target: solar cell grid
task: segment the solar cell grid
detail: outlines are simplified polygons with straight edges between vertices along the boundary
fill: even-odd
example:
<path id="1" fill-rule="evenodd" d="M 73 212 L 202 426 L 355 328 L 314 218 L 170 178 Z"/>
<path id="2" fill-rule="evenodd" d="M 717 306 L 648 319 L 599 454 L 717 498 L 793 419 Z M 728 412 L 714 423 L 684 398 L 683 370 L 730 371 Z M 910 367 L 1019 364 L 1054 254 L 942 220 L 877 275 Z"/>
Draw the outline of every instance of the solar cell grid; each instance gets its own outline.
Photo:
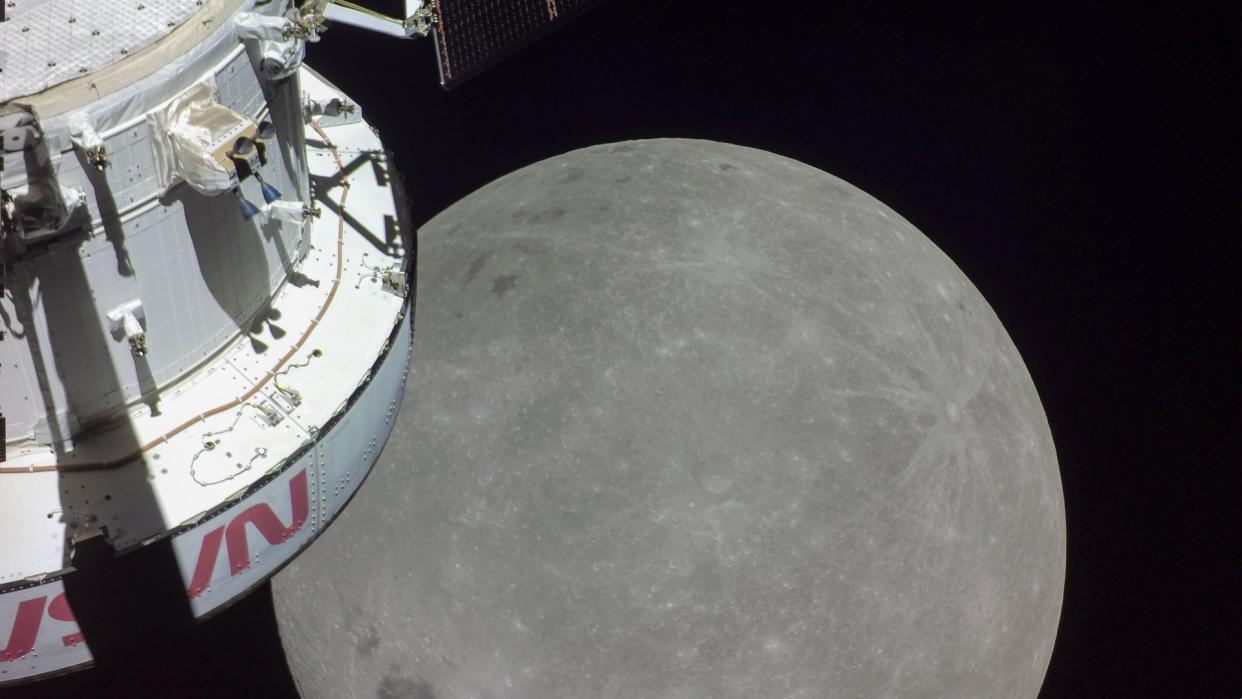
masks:
<path id="1" fill-rule="evenodd" d="M 434 34 L 442 84 L 448 89 L 456 86 L 585 10 L 599 0 L 435 0 L 434 6 L 437 19 Z"/>

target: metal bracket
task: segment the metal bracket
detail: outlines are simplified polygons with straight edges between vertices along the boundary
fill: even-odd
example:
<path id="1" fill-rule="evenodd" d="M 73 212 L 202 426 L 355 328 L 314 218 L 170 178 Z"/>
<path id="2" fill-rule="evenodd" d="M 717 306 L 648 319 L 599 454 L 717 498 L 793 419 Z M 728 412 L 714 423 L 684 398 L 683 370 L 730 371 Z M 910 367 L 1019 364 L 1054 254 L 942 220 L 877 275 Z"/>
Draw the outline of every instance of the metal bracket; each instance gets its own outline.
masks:
<path id="1" fill-rule="evenodd" d="M 325 10 L 328 3 L 324 1 L 318 2 L 308 2 L 299 10 L 289 12 L 286 16 L 288 21 L 282 31 L 283 38 L 287 39 L 294 38 L 312 42 L 317 41 L 325 21 Z"/>
<path id="2" fill-rule="evenodd" d="M 49 148 L 49 144 L 32 109 L 21 104 L 0 108 L 0 169 L 4 168 L 3 159 L 20 158 L 25 160 L 24 182 L 12 182 L 0 196 L 0 236 L 28 241 L 56 236 L 81 226 L 87 213 L 85 193 L 79 189 L 62 187 L 58 180 L 58 167 Z"/>
<path id="3" fill-rule="evenodd" d="M 417 35 L 421 37 L 426 37 L 430 33 L 436 22 L 436 17 L 431 6 L 424 6 L 414 12 L 411 16 L 404 20 L 403 25 L 407 32 L 407 35 Z"/>
<path id="4" fill-rule="evenodd" d="M 20 152 L 36 145 L 41 141 L 41 132 L 32 124 L 21 124 L 3 129 L 3 151 L 12 153 Z"/>
<path id="5" fill-rule="evenodd" d="M 132 352 L 139 357 L 146 356 L 148 348 L 146 335 L 143 325 L 145 321 L 145 312 L 140 298 L 125 303 L 113 309 L 106 314 L 111 331 L 117 335 L 123 335 L 129 342 Z"/>
<path id="6" fill-rule="evenodd" d="M 323 11 L 326 19 L 398 38 L 410 39 L 428 36 L 437 21 L 432 5 L 422 0 L 406 0 L 405 18 L 389 16 L 347 0 L 330 0 Z"/>
<path id="7" fill-rule="evenodd" d="M 380 274 L 380 278 L 383 284 L 383 288 L 387 290 L 391 293 L 399 297 L 404 298 L 406 294 L 406 275 L 400 267 L 384 268 Z"/>

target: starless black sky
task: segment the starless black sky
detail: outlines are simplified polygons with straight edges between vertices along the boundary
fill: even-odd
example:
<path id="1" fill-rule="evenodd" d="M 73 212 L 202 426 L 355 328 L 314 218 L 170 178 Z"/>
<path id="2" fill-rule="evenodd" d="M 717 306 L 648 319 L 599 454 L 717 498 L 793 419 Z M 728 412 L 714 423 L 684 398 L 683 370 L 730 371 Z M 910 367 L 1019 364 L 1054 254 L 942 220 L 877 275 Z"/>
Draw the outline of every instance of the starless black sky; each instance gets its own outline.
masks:
<path id="1" fill-rule="evenodd" d="M 608 0 L 576 21 L 453 92 L 440 91 L 430 42 L 406 43 L 338 26 L 310 49 L 307 62 L 354 97 L 396 153 L 419 224 L 483 184 L 523 165 L 576 148 L 625 139 L 675 136 L 713 139 L 770 150 L 838 175 L 874 195 L 916 225 L 961 267 L 992 305 L 1022 353 L 1044 403 L 1059 456 L 1068 520 L 1068 571 L 1061 625 L 1042 697 L 1242 696 L 1239 516 L 1239 238 L 1239 98 L 1242 93 L 1238 7 L 1230 3 L 1010 5 L 976 3 L 916 8 L 870 2 L 760 3 L 725 0 Z M 162 641 L 135 638 L 133 655 L 116 665 L 24 689 L 21 697 L 57 693 L 293 696 L 265 588 L 216 618 Z M 368 3 L 396 13 L 397 1 Z"/>

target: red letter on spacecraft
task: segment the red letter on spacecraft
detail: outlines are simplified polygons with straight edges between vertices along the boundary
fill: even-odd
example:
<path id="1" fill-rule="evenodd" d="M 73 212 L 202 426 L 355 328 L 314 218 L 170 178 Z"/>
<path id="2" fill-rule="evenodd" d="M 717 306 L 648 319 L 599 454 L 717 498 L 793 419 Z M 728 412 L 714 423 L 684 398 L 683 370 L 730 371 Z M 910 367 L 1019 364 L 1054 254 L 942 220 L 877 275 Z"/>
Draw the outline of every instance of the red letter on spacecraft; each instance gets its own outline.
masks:
<path id="1" fill-rule="evenodd" d="M 209 532 L 203 538 L 195 568 L 187 593 L 189 598 L 193 599 L 201 595 L 210 582 L 222 541 L 227 546 L 230 575 L 236 575 L 250 567 L 249 548 L 246 536 L 246 525 L 251 523 L 269 544 L 277 545 L 286 541 L 304 525 L 309 512 L 308 477 L 304 469 L 290 480 L 289 486 L 292 515 L 290 524 L 286 527 L 267 503 L 259 503 L 251 506 L 234 516 L 228 523 Z"/>
<path id="2" fill-rule="evenodd" d="M 52 598 L 51 603 L 47 605 L 47 596 L 43 595 L 24 600 L 18 604 L 6 647 L 0 651 L 0 662 L 13 661 L 19 659 L 35 648 L 44 617 L 45 605 L 48 616 L 55 620 L 75 624 L 76 622 L 64 593 L 60 592 Z M 62 641 L 65 646 L 71 646 L 83 642 L 83 636 L 80 630 L 62 637 Z"/>

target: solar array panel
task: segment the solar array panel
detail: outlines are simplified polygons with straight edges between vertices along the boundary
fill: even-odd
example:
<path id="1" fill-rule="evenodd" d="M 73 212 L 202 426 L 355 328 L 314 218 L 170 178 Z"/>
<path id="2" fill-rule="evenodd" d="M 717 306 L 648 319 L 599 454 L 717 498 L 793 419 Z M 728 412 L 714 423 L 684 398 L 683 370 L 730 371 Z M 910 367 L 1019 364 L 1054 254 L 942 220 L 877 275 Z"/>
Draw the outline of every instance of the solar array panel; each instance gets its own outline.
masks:
<path id="1" fill-rule="evenodd" d="M 451 89 L 584 11 L 599 0 L 433 0 L 436 18 L 434 36 L 442 86 Z"/>

